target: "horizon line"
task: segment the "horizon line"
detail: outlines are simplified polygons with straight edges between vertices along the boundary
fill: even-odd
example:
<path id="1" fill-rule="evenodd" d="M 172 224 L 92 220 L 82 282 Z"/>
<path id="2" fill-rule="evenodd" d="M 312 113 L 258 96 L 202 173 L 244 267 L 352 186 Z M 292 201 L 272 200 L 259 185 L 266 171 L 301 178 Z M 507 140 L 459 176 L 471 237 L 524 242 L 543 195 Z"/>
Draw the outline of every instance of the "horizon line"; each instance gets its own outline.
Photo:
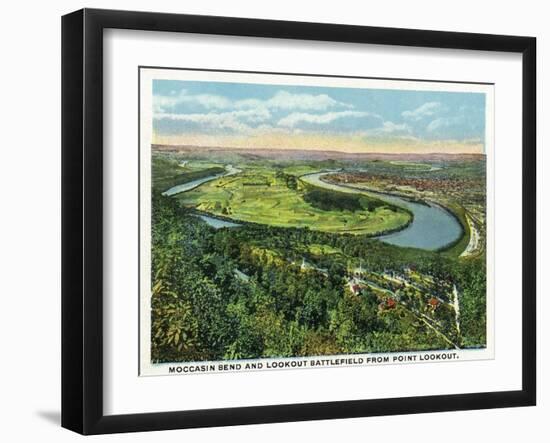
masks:
<path id="1" fill-rule="evenodd" d="M 187 148 L 215 149 L 219 150 L 248 151 L 284 151 L 317 152 L 321 152 L 338 154 L 361 155 L 438 155 L 447 155 L 451 156 L 458 155 L 473 155 L 486 156 L 486 152 L 444 152 L 440 151 L 420 152 L 405 151 L 399 152 L 359 151 L 331 150 L 319 148 L 303 148 L 253 147 L 238 147 L 215 145 L 203 145 L 179 144 L 151 143 L 151 147 Z"/>

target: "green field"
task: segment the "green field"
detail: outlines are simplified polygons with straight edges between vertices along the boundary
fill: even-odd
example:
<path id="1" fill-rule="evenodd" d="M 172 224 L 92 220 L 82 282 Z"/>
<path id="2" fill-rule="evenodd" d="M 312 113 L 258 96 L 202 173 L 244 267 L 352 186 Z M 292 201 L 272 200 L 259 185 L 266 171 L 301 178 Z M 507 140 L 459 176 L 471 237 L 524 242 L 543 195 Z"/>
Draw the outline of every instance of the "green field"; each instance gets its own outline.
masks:
<path id="1" fill-rule="evenodd" d="M 432 165 L 424 163 L 416 163 L 408 161 L 390 161 L 389 164 L 400 168 L 405 170 L 412 171 L 428 171 L 432 169 Z"/>
<path id="2" fill-rule="evenodd" d="M 301 183 L 291 182 L 282 174 L 269 167 L 248 168 L 239 175 L 221 178 L 205 184 L 193 190 L 176 196 L 180 203 L 187 207 L 191 207 L 213 214 L 241 221 L 265 224 L 281 227 L 298 227 L 327 232 L 337 233 L 368 234 L 372 235 L 394 230 L 404 226 L 410 221 L 411 216 L 407 212 L 376 199 L 363 196 L 359 199 L 339 192 L 319 191 Z M 351 198 L 358 200 L 350 202 L 349 207 L 335 207 L 330 210 L 315 206 L 316 191 L 330 194 L 334 202 L 347 201 Z"/>
<path id="3" fill-rule="evenodd" d="M 306 251 L 315 256 L 320 256 L 338 254 L 342 254 L 342 251 L 340 249 L 332 247 L 328 245 L 322 244 L 311 244 Z"/>

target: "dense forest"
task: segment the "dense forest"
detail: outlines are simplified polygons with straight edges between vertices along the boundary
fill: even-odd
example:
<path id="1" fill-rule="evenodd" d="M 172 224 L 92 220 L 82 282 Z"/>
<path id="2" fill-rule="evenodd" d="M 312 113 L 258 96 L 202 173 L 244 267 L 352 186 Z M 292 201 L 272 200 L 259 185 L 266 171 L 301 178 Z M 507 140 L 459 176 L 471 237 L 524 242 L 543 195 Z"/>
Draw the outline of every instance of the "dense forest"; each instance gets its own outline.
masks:
<path id="1" fill-rule="evenodd" d="M 460 260 L 435 252 L 395 247 L 361 235 L 342 235 L 297 228 L 282 228 L 246 223 L 237 228 L 214 229 L 199 218 L 196 213 L 179 205 L 177 201 L 154 192 L 152 199 L 152 249 L 151 352 L 153 362 L 166 362 L 300 356 L 440 349 L 456 347 L 482 347 L 486 344 L 485 295 L 485 262 L 481 259 Z M 423 303 L 411 295 L 407 288 L 396 283 L 388 289 L 399 295 L 408 309 L 382 309 L 380 293 L 370 287 L 363 288 L 359 294 L 350 291 L 347 284 L 351 269 L 359 264 L 371 272 L 389 274 L 414 267 L 416 273 L 428 275 L 433 283 L 433 297 L 447 301 L 449 285 L 454 285 L 460 292 L 460 330 L 454 326 L 454 316 L 442 305 L 437 322 L 438 333 L 421 318 L 430 316 Z M 367 204 L 356 197 L 341 202 L 327 201 L 326 197 L 309 193 L 312 202 L 326 202 L 332 206 L 343 204 L 346 209 Z"/>
<path id="2" fill-rule="evenodd" d="M 371 212 L 378 207 L 385 206 L 392 207 L 379 200 L 359 194 L 349 194 L 333 192 L 317 188 L 310 187 L 304 195 L 304 200 L 312 206 L 327 211 L 333 210 L 346 211 L 353 211 L 351 212 L 366 210 Z"/>

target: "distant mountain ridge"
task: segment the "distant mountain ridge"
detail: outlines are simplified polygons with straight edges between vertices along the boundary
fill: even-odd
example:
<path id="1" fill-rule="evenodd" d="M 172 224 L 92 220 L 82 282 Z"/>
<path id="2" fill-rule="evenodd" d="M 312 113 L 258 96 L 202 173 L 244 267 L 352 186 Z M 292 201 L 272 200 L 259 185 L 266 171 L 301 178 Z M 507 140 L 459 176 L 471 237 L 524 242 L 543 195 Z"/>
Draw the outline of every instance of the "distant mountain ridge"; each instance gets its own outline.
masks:
<path id="1" fill-rule="evenodd" d="M 480 160 L 486 158 L 485 154 L 459 153 L 442 153 L 438 152 L 430 153 L 351 153 L 338 151 L 322 150 L 288 149 L 274 149 L 232 148 L 217 146 L 203 147 L 205 146 L 179 145 L 166 145 L 152 144 L 153 151 L 162 152 L 169 152 L 185 154 L 204 155 L 208 157 L 231 154 L 240 156 L 251 159 L 254 158 L 266 158 L 278 160 L 286 159 L 291 160 L 357 160 L 415 160 L 438 161 L 467 160 Z"/>

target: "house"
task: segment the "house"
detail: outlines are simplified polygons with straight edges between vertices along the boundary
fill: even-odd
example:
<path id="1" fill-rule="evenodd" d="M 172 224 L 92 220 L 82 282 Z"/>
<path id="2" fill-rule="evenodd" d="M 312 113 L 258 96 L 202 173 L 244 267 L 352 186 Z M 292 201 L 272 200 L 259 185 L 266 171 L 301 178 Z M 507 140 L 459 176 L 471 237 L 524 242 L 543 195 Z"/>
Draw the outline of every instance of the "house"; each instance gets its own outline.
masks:
<path id="1" fill-rule="evenodd" d="M 361 294 L 360 293 L 362 289 L 362 286 L 357 283 L 354 279 L 352 279 L 348 281 L 348 285 L 351 292 L 355 295 Z"/>
<path id="2" fill-rule="evenodd" d="M 428 308 L 432 310 L 433 311 L 440 305 L 440 301 L 437 298 L 433 297 L 428 300 Z"/>
<path id="3" fill-rule="evenodd" d="M 391 298 L 388 298 L 384 301 L 379 304 L 379 309 L 382 310 L 387 310 L 394 309 L 397 305 L 397 304 L 396 300 L 390 297 Z"/>

